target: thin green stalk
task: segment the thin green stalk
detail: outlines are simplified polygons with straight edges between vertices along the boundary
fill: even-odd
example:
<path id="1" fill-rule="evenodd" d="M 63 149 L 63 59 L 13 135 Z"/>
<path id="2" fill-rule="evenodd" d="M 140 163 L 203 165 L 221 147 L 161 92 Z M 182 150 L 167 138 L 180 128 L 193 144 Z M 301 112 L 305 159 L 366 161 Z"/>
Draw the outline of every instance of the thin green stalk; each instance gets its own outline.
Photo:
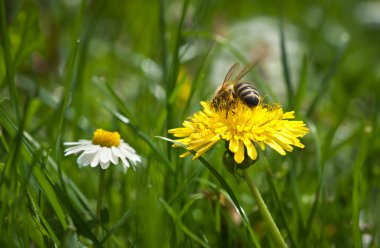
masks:
<path id="1" fill-rule="evenodd" d="M 97 223 L 95 231 L 95 235 L 100 241 L 100 237 L 98 237 L 99 232 L 99 228 L 101 224 L 101 211 L 103 199 L 104 192 L 105 178 L 105 170 L 100 167 L 99 168 L 99 177 L 97 197 L 96 214 L 96 220 L 98 221 L 98 225 Z"/>
<path id="2" fill-rule="evenodd" d="M 283 70 L 283 74 L 285 79 L 286 89 L 287 87 L 288 105 L 289 107 L 293 107 L 294 101 L 294 92 L 293 92 L 290 69 L 287 52 L 286 48 L 284 20 L 284 2 L 282 1 L 281 0 L 280 9 L 279 29 L 280 33 L 280 41 L 281 59 Z"/>
<path id="3" fill-rule="evenodd" d="M 165 5 L 164 0 L 160 0 L 159 5 L 159 26 L 160 42 L 162 74 L 163 85 L 165 89 L 166 96 L 170 96 L 170 93 L 168 79 L 168 72 L 167 51 L 167 41 L 165 37 L 166 31 L 166 24 L 164 16 L 165 16 Z M 167 99 L 166 106 L 166 121 L 167 129 L 171 127 L 169 127 L 170 106 L 168 101 Z M 171 158 L 171 153 L 170 144 L 167 144 L 167 156 L 170 162 Z"/>
<path id="4" fill-rule="evenodd" d="M 352 201 L 352 225 L 354 245 L 355 248 L 362 248 L 361 239 L 361 233 L 359 225 L 360 198 L 360 187 L 362 179 L 362 173 L 361 175 L 363 165 L 364 165 L 367 154 L 368 148 L 367 146 L 369 137 L 365 132 L 362 136 L 358 152 L 353 167 L 353 178 Z"/>
<path id="5" fill-rule="evenodd" d="M 264 220 L 268 226 L 271 234 L 278 248 L 279 247 L 284 248 L 288 247 L 282 236 L 271 215 L 259 191 L 251 178 L 249 177 L 247 168 L 243 170 L 245 181 L 246 181 L 251 192 L 258 206 L 260 212 L 263 216 Z"/>
<path id="6" fill-rule="evenodd" d="M 14 64 L 12 60 L 11 48 L 11 44 L 8 31 L 7 17 L 6 6 L 6 0 L 0 2 L 0 40 L 3 50 L 2 48 L 4 59 L 5 67 L 6 71 L 5 80 L 8 84 L 12 102 L 14 108 L 16 120 L 17 124 L 20 122 L 20 118 L 19 103 L 17 90 L 14 77 L 15 77 L 15 71 Z"/>

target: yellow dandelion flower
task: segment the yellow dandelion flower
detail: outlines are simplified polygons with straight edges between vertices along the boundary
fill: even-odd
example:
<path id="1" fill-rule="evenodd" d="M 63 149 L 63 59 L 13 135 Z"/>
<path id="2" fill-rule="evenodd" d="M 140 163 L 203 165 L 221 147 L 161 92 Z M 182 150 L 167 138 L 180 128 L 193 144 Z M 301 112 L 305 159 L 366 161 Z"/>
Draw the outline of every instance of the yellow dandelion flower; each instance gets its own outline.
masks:
<path id="1" fill-rule="evenodd" d="M 176 137 L 181 139 L 175 140 L 186 146 L 188 151 L 179 156 L 184 157 L 190 155 L 193 150 L 195 153 L 194 160 L 209 150 L 215 144 L 221 140 L 227 141 L 229 151 L 234 155 L 234 160 L 237 164 L 241 164 L 245 159 L 246 155 L 255 162 L 258 155 L 255 144 L 257 144 L 263 151 L 267 145 L 282 155 L 293 150 L 293 146 L 302 148 L 305 146 L 300 142 L 299 138 L 307 134 L 309 130 L 303 121 L 295 121 L 294 111 L 284 112 L 280 105 L 271 105 L 261 104 L 253 108 L 248 107 L 239 100 L 226 115 L 226 110 L 215 110 L 210 102 L 201 102 L 203 110 L 196 113 L 190 118 L 183 122 L 183 127 L 175 128 L 168 131 Z M 179 147 L 175 143 L 172 147 Z"/>

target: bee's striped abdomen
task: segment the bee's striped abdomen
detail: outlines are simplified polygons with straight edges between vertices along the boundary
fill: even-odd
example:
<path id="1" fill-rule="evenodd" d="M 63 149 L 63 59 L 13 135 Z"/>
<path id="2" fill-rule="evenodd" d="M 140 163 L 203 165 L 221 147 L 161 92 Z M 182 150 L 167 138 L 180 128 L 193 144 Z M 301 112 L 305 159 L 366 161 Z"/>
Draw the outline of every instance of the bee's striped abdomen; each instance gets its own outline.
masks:
<path id="1" fill-rule="evenodd" d="M 260 103 L 260 96 L 256 88 L 249 84 L 250 83 L 243 82 L 239 82 L 234 85 L 234 90 L 236 95 L 248 106 L 252 108 L 258 106 Z"/>

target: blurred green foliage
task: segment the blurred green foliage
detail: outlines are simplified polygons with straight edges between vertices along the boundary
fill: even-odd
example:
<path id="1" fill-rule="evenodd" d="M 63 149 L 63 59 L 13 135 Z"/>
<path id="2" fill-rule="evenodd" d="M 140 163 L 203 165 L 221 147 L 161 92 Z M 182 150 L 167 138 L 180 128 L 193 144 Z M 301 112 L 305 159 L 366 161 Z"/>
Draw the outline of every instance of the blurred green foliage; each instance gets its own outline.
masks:
<path id="1" fill-rule="evenodd" d="M 296 116 L 307 123 L 312 132 L 301 141 L 307 146 L 283 157 L 267 149 L 250 171 L 289 247 L 379 247 L 380 217 L 378 213 L 380 186 L 380 141 L 379 137 L 380 93 L 380 16 L 378 1 L 298 1 L 282 2 L 194 0 L 174 1 L 85 1 L 1 0 L 0 39 L 0 125 L 1 129 L 0 168 L 0 247 L 80 247 L 91 244 L 109 247 L 176 247 L 180 246 L 241 247 L 254 246 L 254 242 L 225 189 L 201 162 L 177 158 L 181 151 L 154 136 L 167 136 L 167 130 L 181 125 L 182 121 L 200 108 L 199 101 L 209 99 L 222 80 L 230 65 L 237 61 L 247 63 L 259 53 L 265 54 L 259 67 L 251 75 L 266 100 L 280 102 L 286 111 L 296 110 Z M 118 166 L 111 166 L 106 175 L 105 214 L 108 218 L 95 220 L 98 171 L 88 167 L 78 168 L 74 157 L 63 157 L 62 142 L 91 138 L 96 127 L 119 131 L 123 138 L 144 158 L 141 166 L 124 174 Z M 258 244 L 264 247 L 275 247 L 245 183 L 242 178 L 230 174 L 222 165 L 224 144 L 220 144 L 203 157 L 220 173 L 231 188 L 248 218 Z M 102 225 L 102 238 L 95 237 L 93 226 Z M 127 124 L 118 118 L 121 113 L 131 121 Z"/>

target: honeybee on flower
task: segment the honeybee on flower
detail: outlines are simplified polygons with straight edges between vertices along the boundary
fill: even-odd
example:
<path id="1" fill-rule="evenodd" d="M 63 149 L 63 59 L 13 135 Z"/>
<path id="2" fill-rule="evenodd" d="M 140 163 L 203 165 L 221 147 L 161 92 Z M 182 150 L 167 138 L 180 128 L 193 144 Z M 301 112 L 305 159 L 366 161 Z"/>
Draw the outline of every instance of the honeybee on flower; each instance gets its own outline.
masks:
<path id="1" fill-rule="evenodd" d="M 226 141 L 227 147 L 227 156 L 232 155 L 233 161 L 237 167 L 246 167 L 244 162 L 249 161 L 251 165 L 258 157 L 256 145 L 263 151 L 267 145 L 282 155 L 292 151 L 294 146 L 301 148 L 305 146 L 298 140 L 310 131 L 304 122 L 292 120 L 296 117 L 294 111 L 284 112 L 281 106 L 277 104 L 263 104 L 256 89 L 254 92 L 244 86 L 243 90 L 247 90 L 251 98 L 252 104 L 247 104 L 247 100 L 244 100 L 245 94 L 237 94 L 233 86 L 250 70 L 250 65 L 239 72 L 233 84 L 228 83 L 228 91 L 217 91 L 217 94 L 209 101 L 201 101 L 202 109 L 183 122 L 183 127 L 171 129 L 168 132 L 179 138 L 175 141 L 185 146 L 188 151 L 179 156 L 185 157 L 194 152 L 194 160 L 205 153 L 221 140 Z M 230 73 L 237 71 L 238 65 L 233 65 L 227 75 L 225 81 L 229 81 Z M 179 147 L 179 144 L 173 144 L 173 147 Z"/>
<path id="2" fill-rule="evenodd" d="M 226 117 L 227 117 L 229 110 L 234 108 L 235 103 L 240 100 L 247 106 L 252 108 L 258 106 L 260 103 L 260 96 L 257 89 L 249 83 L 245 82 L 242 82 L 239 80 L 243 77 L 253 68 L 254 64 L 247 64 L 244 68 L 240 69 L 239 63 L 234 63 L 231 67 L 227 73 L 223 83 L 221 87 L 217 91 L 215 95 L 211 100 L 213 108 L 216 110 L 222 110 L 226 111 Z"/>

